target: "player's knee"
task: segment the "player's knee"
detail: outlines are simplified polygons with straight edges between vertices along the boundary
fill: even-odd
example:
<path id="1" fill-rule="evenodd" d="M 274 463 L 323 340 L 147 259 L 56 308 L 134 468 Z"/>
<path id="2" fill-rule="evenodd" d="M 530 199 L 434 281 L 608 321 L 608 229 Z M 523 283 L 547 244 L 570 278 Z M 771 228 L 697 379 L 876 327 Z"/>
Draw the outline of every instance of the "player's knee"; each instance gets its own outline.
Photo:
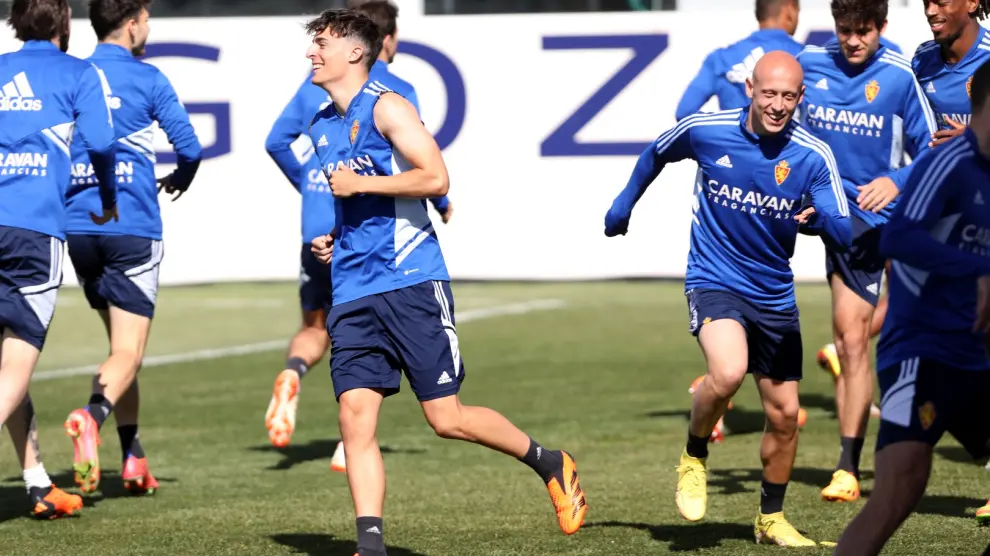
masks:
<path id="1" fill-rule="evenodd" d="M 748 370 L 746 364 L 730 364 L 716 368 L 710 369 L 706 382 L 711 379 L 711 388 L 717 399 L 729 399 L 736 393 L 744 380 Z"/>
<path id="2" fill-rule="evenodd" d="M 447 439 L 464 439 L 466 436 L 464 430 L 464 414 L 457 405 L 451 404 L 445 404 L 432 407 L 425 411 L 425 415 L 428 422 L 438 436 Z"/>
<path id="3" fill-rule="evenodd" d="M 868 358 L 869 342 L 869 321 L 862 323 L 856 323 L 856 325 L 848 327 L 837 334 L 835 343 L 837 354 L 841 357 L 855 359 L 864 358 Z"/>
<path id="4" fill-rule="evenodd" d="M 349 440 L 359 440 L 363 438 L 373 438 L 375 429 L 375 412 L 365 405 L 351 400 L 347 400 L 342 396 L 340 401 L 339 418 L 339 424 L 342 435 Z"/>
<path id="5" fill-rule="evenodd" d="M 800 407 L 798 399 L 781 402 L 770 403 L 765 406 L 765 412 L 767 420 L 772 430 L 777 433 L 790 434 L 796 433 L 798 426 L 798 415 Z"/>

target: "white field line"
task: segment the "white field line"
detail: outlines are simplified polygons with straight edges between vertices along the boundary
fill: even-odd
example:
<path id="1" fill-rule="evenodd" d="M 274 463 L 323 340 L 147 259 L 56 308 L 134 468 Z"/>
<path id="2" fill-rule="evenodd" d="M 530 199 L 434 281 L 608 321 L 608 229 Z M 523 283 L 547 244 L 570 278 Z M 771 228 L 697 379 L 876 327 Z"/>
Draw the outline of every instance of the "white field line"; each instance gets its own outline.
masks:
<path id="1" fill-rule="evenodd" d="M 200 350 L 182 353 L 145 357 L 141 369 L 158 366 L 208 360 L 267 352 L 284 349 L 288 346 L 288 339 L 283 339 L 221 348 Z M 564 301 L 553 299 L 541 299 L 462 311 L 455 314 L 457 324 L 509 315 L 520 315 L 533 312 L 558 309 L 565 306 Z M 32 379 L 34 382 L 77 376 L 94 374 L 100 365 L 87 365 L 77 367 L 35 372 Z"/>

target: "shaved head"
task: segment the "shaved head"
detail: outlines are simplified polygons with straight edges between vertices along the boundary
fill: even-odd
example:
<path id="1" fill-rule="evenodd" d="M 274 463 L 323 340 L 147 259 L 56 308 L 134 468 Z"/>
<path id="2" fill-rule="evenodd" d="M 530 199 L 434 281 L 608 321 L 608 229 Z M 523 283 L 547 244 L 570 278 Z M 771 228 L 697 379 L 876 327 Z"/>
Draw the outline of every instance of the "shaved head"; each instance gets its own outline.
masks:
<path id="1" fill-rule="evenodd" d="M 780 132 L 786 127 L 803 97 L 803 84 L 804 74 L 799 62 L 791 55 L 783 51 L 772 51 L 763 56 L 755 66 L 752 77 L 747 80 L 747 92 L 752 100 L 748 123 L 748 127 L 758 135 L 773 135 Z"/>

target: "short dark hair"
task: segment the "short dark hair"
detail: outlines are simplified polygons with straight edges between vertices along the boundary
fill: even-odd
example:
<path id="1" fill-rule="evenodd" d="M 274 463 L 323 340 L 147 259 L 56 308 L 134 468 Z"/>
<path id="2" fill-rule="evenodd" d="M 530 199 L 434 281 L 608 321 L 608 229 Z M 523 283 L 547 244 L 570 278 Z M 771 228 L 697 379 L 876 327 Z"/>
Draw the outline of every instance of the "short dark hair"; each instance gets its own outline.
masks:
<path id="1" fill-rule="evenodd" d="M 396 32 L 399 9 L 396 5 L 389 0 L 349 0 L 348 7 L 365 14 L 373 20 L 383 37 L 388 36 L 394 36 Z"/>
<path id="2" fill-rule="evenodd" d="M 768 19 L 775 17 L 779 14 L 780 10 L 783 5 L 793 3 L 797 4 L 799 0 L 756 0 L 755 12 L 756 18 L 758 22 L 762 22 Z"/>
<path id="3" fill-rule="evenodd" d="M 847 23 L 855 25 L 873 23 L 878 30 L 883 28 L 884 23 L 887 19 L 889 9 L 888 0 L 831 0 L 831 13 L 836 23 Z"/>
<path id="4" fill-rule="evenodd" d="M 970 14 L 975 16 L 979 20 L 983 20 L 990 16 L 990 0 L 980 0 L 975 14 Z"/>
<path id="5" fill-rule="evenodd" d="M 8 26 L 14 29 L 16 38 L 22 41 L 36 40 L 49 41 L 58 36 L 62 36 L 68 30 L 69 10 L 68 0 L 11 0 L 7 22 Z"/>
<path id="6" fill-rule="evenodd" d="M 329 29 L 332 35 L 339 38 L 354 38 L 360 41 L 366 48 L 365 57 L 365 65 L 370 70 L 380 54 L 382 47 L 383 37 L 377 26 L 370 17 L 356 10 L 344 9 L 328 9 L 307 23 L 306 30 L 310 35 L 318 35 Z"/>
<path id="7" fill-rule="evenodd" d="M 127 20 L 138 17 L 142 10 L 150 10 L 153 0 L 90 0 L 88 5 L 89 11 L 89 18 L 98 40 L 102 41 L 121 26 Z"/>
<path id="8" fill-rule="evenodd" d="M 986 61 L 980 66 L 973 75 L 970 90 L 971 105 L 973 113 L 978 113 L 987 107 L 988 100 L 990 100 L 990 61 Z"/>

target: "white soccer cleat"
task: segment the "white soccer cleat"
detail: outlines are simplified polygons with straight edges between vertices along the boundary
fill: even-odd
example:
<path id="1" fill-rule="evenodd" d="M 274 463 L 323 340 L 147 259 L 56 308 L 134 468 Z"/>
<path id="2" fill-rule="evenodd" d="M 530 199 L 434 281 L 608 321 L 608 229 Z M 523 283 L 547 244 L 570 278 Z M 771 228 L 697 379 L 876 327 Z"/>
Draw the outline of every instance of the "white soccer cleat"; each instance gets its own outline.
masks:
<path id="1" fill-rule="evenodd" d="M 292 370 L 284 370 L 278 375 L 275 384 L 272 398 L 266 414 L 265 423 L 269 433 L 269 438 L 274 447 L 281 448 L 288 446 L 294 431 L 298 399 L 301 383 L 298 373 Z"/>
<path id="2" fill-rule="evenodd" d="M 331 461 L 331 470 L 342 473 L 346 473 L 346 467 L 344 447 L 342 440 L 337 445 Z"/>

